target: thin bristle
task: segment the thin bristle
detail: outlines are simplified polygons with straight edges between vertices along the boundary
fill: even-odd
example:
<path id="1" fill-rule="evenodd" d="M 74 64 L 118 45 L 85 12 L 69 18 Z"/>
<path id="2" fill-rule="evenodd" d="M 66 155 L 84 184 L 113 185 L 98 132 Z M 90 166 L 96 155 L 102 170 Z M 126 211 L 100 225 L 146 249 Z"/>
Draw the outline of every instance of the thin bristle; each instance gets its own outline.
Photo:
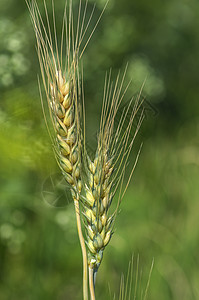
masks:
<path id="1" fill-rule="evenodd" d="M 119 295 L 118 300 L 146 300 L 147 298 L 149 286 L 153 268 L 154 263 L 154 259 L 152 262 L 146 284 L 145 290 L 143 289 L 142 270 L 140 270 L 140 259 L 138 254 L 136 263 L 134 265 L 134 256 L 132 256 L 132 258 L 128 266 L 127 274 L 125 277 L 123 273 L 121 276 L 120 283 Z"/>

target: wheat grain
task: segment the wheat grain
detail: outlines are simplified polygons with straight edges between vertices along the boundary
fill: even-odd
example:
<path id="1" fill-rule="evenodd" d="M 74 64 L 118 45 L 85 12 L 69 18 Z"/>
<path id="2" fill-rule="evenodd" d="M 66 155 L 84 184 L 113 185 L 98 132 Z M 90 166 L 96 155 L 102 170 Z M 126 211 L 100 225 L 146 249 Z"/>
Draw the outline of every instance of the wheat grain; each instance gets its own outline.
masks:
<path id="1" fill-rule="evenodd" d="M 57 157 L 60 167 L 64 176 L 69 184 L 71 185 L 74 197 L 78 197 L 74 193 L 74 191 L 81 192 L 82 183 L 80 178 L 81 160 L 81 139 L 79 133 L 79 125 L 77 108 L 75 104 L 76 94 L 76 89 L 74 86 L 75 82 L 71 80 L 66 81 L 65 77 L 61 73 L 61 71 L 57 71 L 56 78 L 56 84 L 51 84 L 51 107 L 53 118 L 54 126 L 56 129 L 56 141 L 57 145 L 56 149 Z"/>

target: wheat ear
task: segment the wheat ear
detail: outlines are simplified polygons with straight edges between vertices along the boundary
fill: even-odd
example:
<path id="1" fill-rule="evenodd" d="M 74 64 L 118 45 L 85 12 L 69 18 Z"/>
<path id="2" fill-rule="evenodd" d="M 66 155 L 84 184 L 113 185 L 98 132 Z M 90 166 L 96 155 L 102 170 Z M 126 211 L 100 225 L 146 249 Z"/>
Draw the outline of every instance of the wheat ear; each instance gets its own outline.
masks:
<path id="1" fill-rule="evenodd" d="M 142 102 L 138 96 L 132 108 L 133 98 L 129 103 L 123 112 L 119 123 L 115 129 L 114 123 L 121 103 L 125 95 L 126 88 L 122 94 L 124 80 L 126 71 L 121 79 L 119 73 L 114 86 L 111 80 L 111 71 L 105 82 L 103 105 L 101 116 L 100 131 L 98 137 L 98 144 L 94 160 L 92 161 L 87 154 L 86 168 L 88 179 L 86 187 L 85 196 L 83 200 L 84 207 L 85 225 L 87 235 L 88 259 L 90 292 L 92 300 L 95 299 L 94 289 L 96 274 L 102 260 L 104 249 L 108 244 L 113 233 L 113 227 L 120 203 L 125 193 L 137 161 L 137 157 L 126 185 L 122 190 L 125 171 L 135 138 L 143 120 L 144 115 L 142 110 L 136 127 L 132 136 L 134 119 L 141 106 Z M 116 208 L 111 214 L 110 210 L 111 204 L 118 188 L 119 188 L 119 195 Z M 127 126 L 125 120 L 130 113 L 130 117 Z"/>
<path id="2" fill-rule="evenodd" d="M 37 49 L 40 65 L 43 82 L 45 91 L 52 125 L 54 130 L 52 135 L 49 129 L 50 136 L 53 143 L 57 161 L 67 182 L 70 184 L 75 206 L 77 226 L 83 257 L 83 294 L 84 300 L 88 300 L 87 265 L 87 256 L 86 249 L 81 227 L 79 200 L 79 196 L 82 188 L 81 175 L 81 138 L 79 112 L 79 75 L 78 71 L 79 51 L 80 45 L 87 30 L 92 17 L 93 10 L 87 24 L 85 26 L 85 20 L 87 4 L 84 7 L 82 20 L 80 20 L 82 6 L 80 0 L 79 5 L 79 10 L 76 31 L 74 35 L 74 26 L 72 6 L 72 0 L 70 3 L 67 15 L 65 6 L 63 21 L 62 34 L 60 47 L 58 47 L 54 9 L 54 3 L 52 0 L 53 10 L 54 35 L 51 32 L 49 19 L 45 0 L 44 4 L 46 16 L 47 28 L 45 26 L 40 13 L 36 0 L 32 1 L 26 1 L 30 12 L 37 42 Z M 64 63 L 63 56 L 64 47 L 66 52 L 66 59 Z M 47 128 L 49 128 L 45 114 L 44 109 L 44 116 L 47 124 Z"/>

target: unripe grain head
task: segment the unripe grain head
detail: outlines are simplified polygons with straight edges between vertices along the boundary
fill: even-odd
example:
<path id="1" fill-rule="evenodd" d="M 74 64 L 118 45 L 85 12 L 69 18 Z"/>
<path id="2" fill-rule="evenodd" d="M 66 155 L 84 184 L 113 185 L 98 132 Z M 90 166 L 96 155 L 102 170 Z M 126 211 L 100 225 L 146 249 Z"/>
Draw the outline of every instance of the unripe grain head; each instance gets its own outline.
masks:
<path id="1" fill-rule="evenodd" d="M 98 143 L 96 153 L 93 161 L 87 156 L 87 162 L 86 166 L 88 182 L 84 199 L 84 206 L 86 218 L 85 224 L 87 233 L 87 242 L 89 254 L 88 257 L 88 263 L 96 271 L 101 263 L 103 251 L 111 239 L 113 232 L 113 227 L 120 203 L 123 197 L 129 182 L 128 181 L 122 193 L 123 180 L 126 167 L 133 144 L 135 138 L 143 119 L 143 111 L 142 111 L 136 128 L 133 134 L 133 138 L 131 138 L 133 129 L 133 122 L 137 113 L 141 106 L 142 101 L 137 97 L 132 110 L 132 105 L 127 106 L 119 122 L 119 125 L 115 129 L 115 120 L 119 108 L 125 93 L 121 93 L 125 75 L 125 72 L 122 79 L 118 76 L 114 88 L 111 90 L 111 74 L 106 81 L 105 87 L 101 118 L 100 129 L 98 136 Z M 119 197 L 117 201 L 116 209 L 111 214 L 110 210 L 112 201 L 118 188 L 119 188 Z M 125 120 L 127 114 L 131 113 L 127 126 Z M 130 178 L 134 169 L 133 165 Z"/>

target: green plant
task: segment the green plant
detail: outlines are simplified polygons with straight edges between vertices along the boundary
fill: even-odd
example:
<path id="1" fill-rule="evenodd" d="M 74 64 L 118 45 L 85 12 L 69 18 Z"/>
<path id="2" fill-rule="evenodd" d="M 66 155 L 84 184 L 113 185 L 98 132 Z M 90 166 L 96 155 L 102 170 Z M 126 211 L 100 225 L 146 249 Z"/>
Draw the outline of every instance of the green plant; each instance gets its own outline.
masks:
<path id="1" fill-rule="evenodd" d="M 107 3 L 84 45 L 83 42 L 91 21 L 94 10 L 92 11 L 87 23 L 85 22 L 87 7 L 87 2 L 83 8 L 80 0 L 76 28 L 73 14 L 72 1 L 65 6 L 60 44 L 58 43 L 54 5 L 52 0 L 53 12 L 53 31 L 51 27 L 47 7 L 44 0 L 46 20 L 43 20 L 36 0 L 27 1 L 36 37 L 38 58 L 40 65 L 43 84 L 50 116 L 50 125 L 46 116 L 45 106 L 42 100 L 44 118 L 52 141 L 56 159 L 63 175 L 69 185 L 74 202 L 76 214 L 77 226 L 83 257 L 83 294 L 84 300 L 88 300 L 88 276 L 89 276 L 90 298 L 94 300 L 95 296 L 94 286 L 97 272 L 102 260 L 104 250 L 111 238 L 118 209 L 131 179 L 140 151 L 139 151 L 130 173 L 127 183 L 123 185 L 126 169 L 135 138 L 143 121 L 144 115 L 140 93 L 136 98 L 132 97 L 129 102 L 123 109 L 117 127 L 115 121 L 129 84 L 124 89 L 124 82 L 127 68 L 121 77 L 119 73 L 114 84 L 112 80 L 111 72 L 106 76 L 99 133 L 95 158 L 90 158 L 86 151 L 84 123 L 81 119 L 81 104 L 84 98 L 83 85 L 81 81 L 79 62 L 96 27 L 106 7 Z M 111 212 L 111 205 L 119 189 L 119 193 L 115 208 Z M 140 112 L 136 127 L 133 126 L 138 110 Z M 85 236 L 82 231 L 82 223 L 85 229 Z M 42 99 L 42 91 L 39 82 L 40 94 Z"/>

